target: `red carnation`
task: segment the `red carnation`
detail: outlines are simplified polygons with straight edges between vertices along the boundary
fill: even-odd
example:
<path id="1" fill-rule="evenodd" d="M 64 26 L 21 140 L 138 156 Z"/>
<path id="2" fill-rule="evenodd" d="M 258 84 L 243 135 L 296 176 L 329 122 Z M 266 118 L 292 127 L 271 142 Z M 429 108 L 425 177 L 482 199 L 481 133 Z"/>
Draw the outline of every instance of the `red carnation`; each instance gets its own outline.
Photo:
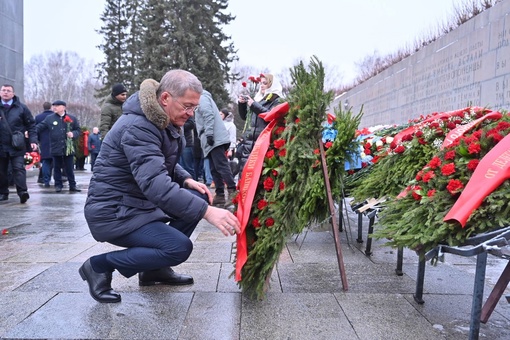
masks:
<path id="1" fill-rule="evenodd" d="M 285 140 L 283 139 L 278 139 L 273 142 L 275 148 L 278 149 L 279 149 L 285 145 Z"/>
<path id="2" fill-rule="evenodd" d="M 476 154 L 480 152 L 481 151 L 481 147 L 479 143 L 470 143 L 468 147 L 468 152 L 471 154 Z"/>
<path id="3" fill-rule="evenodd" d="M 252 222 L 252 225 L 256 228 L 260 228 L 261 226 L 261 225 L 259 221 L 258 217 L 255 217 Z"/>
<path id="4" fill-rule="evenodd" d="M 449 163 L 445 165 L 441 168 L 441 173 L 446 176 L 450 175 L 454 173 L 455 173 L 455 164 L 453 163 Z"/>
<path id="5" fill-rule="evenodd" d="M 436 189 L 430 189 L 427 193 L 427 197 L 433 197 L 435 195 L 436 191 Z"/>
<path id="6" fill-rule="evenodd" d="M 279 190 L 282 191 L 285 189 L 285 185 L 284 182 L 280 182 L 279 186 Z"/>
<path id="7" fill-rule="evenodd" d="M 286 149 L 281 149 L 278 154 L 279 157 L 285 157 L 286 155 Z"/>
<path id="8" fill-rule="evenodd" d="M 318 149 L 314 149 L 313 153 L 317 155 L 320 154 L 320 150 Z"/>
<path id="9" fill-rule="evenodd" d="M 274 219 L 270 217 L 268 218 L 267 218 L 265 222 L 265 226 L 270 227 L 274 225 Z"/>
<path id="10" fill-rule="evenodd" d="M 453 195 L 459 192 L 464 186 L 460 180 L 453 179 L 451 180 L 450 180 L 446 188 L 447 188 L 448 191 Z"/>
<path id="11" fill-rule="evenodd" d="M 274 185 L 274 180 L 270 177 L 269 177 L 265 179 L 263 183 L 263 186 L 266 191 L 271 191 L 273 189 Z"/>
<path id="12" fill-rule="evenodd" d="M 429 181 L 435 177 L 435 173 L 432 171 L 430 171 L 426 173 L 423 177 L 423 182 L 428 183 Z"/>
<path id="13" fill-rule="evenodd" d="M 74 121 L 67 115 L 65 116 L 63 121 L 66 123 L 71 123 Z"/>
<path id="14" fill-rule="evenodd" d="M 405 151 L 405 147 L 401 145 L 397 146 L 399 147 L 396 147 L 394 151 L 398 154 L 400 154 L 404 152 Z"/>
<path id="15" fill-rule="evenodd" d="M 324 144 L 324 145 L 326 149 L 330 148 L 333 144 L 333 143 L 329 141 Z"/>
<path id="16" fill-rule="evenodd" d="M 244 87 L 247 87 L 247 83 L 244 81 L 240 84 Z"/>
<path id="17" fill-rule="evenodd" d="M 271 159 L 274 157 L 274 150 L 270 149 L 272 150 L 268 150 L 265 156 L 266 158 Z"/>
<path id="18" fill-rule="evenodd" d="M 468 162 L 467 167 L 470 171 L 474 171 L 478 165 L 480 161 L 477 159 L 473 159 Z"/>
<path id="19" fill-rule="evenodd" d="M 415 134 L 416 138 L 417 136 L 418 138 L 423 136 L 423 131 L 420 130 L 416 132 Z"/>
<path id="20" fill-rule="evenodd" d="M 428 165 L 431 169 L 435 169 L 441 166 L 441 159 L 439 157 L 435 156 L 436 157 L 433 157 L 431 161 L 430 161 Z"/>
<path id="21" fill-rule="evenodd" d="M 261 199 L 257 204 L 257 209 L 260 210 L 264 209 L 268 204 L 264 199 Z"/>
<path id="22" fill-rule="evenodd" d="M 278 175 L 278 171 L 274 169 L 272 171 L 273 176 L 277 177 Z"/>
<path id="23" fill-rule="evenodd" d="M 415 177 L 415 178 L 417 181 L 421 181 L 423 177 L 423 170 L 420 170 Z"/>
<path id="24" fill-rule="evenodd" d="M 446 160 L 453 160 L 455 157 L 455 151 L 453 150 L 451 151 L 449 151 L 445 153 L 444 158 Z"/>
<path id="25" fill-rule="evenodd" d="M 374 156 L 372 160 L 373 165 L 374 164 L 378 162 L 380 157 L 378 156 Z"/>

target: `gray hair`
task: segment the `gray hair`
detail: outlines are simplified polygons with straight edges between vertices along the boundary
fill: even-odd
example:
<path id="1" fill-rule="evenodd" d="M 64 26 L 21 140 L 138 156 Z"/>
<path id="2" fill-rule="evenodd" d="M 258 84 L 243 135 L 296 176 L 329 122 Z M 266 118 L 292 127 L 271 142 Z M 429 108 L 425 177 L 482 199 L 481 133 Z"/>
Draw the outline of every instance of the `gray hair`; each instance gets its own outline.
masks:
<path id="1" fill-rule="evenodd" d="M 202 84 L 198 78 L 193 74 L 187 71 L 179 69 L 168 71 L 162 78 L 160 82 L 159 86 L 156 92 L 156 96 L 159 97 L 163 91 L 169 92 L 176 97 L 182 97 L 188 89 L 197 93 L 202 94 L 203 89 Z"/>

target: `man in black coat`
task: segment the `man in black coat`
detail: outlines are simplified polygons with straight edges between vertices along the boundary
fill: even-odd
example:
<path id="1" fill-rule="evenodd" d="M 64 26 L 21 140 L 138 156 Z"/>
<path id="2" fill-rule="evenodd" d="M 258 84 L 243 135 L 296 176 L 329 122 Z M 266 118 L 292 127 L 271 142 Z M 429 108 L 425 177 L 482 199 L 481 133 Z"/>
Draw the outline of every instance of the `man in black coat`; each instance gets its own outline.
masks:
<path id="1" fill-rule="evenodd" d="M 78 121 L 76 117 L 67 113 L 66 108 L 66 103 L 60 99 L 52 103 L 52 107 L 54 114 L 49 115 L 40 123 L 36 126 L 38 134 L 49 130 L 50 148 L 50 152 L 53 159 L 53 168 L 56 192 L 61 192 L 63 188 L 62 171 L 64 167 L 69 183 L 69 191 L 74 192 L 79 192 L 82 190 L 77 187 L 74 174 L 74 157 L 75 153 L 74 142 L 81 134 L 81 130 Z"/>
<path id="2" fill-rule="evenodd" d="M 39 145 L 39 150 L 42 164 L 40 174 L 40 181 L 37 182 L 44 184 L 44 188 L 49 188 L 52 174 L 52 158 L 50 150 L 50 137 L 49 130 L 45 130 L 38 133 Z M 44 102 L 43 107 L 44 111 L 39 114 L 35 116 L 35 123 L 38 124 L 42 122 L 48 116 L 55 113 L 51 110 L 51 102 Z"/>
<path id="3" fill-rule="evenodd" d="M 212 195 L 205 184 L 197 182 L 178 163 L 183 146 L 183 126 L 196 111 L 202 91 L 202 83 L 192 74 L 183 70 L 171 70 L 165 74 L 160 83 L 150 79 L 143 81 L 138 92 L 132 95 L 123 105 L 123 113 L 103 140 L 90 183 L 84 212 L 91 234 L 97 241 L 110 243 L 125 249 L 93 256 L 80 267 L 79 274 L 88 283 L 91 296 L 97 301 L 104 303 L 120 302 L 121 296 L 111 288 L 112 273 L 116 270 L 125 277 L 130 277 L 138 273 L 139 285 L 144 286 L 159 284 L 172 285 L 185 285 L 194 283 L 192 276 L 175 273 L 171 267 L 178 265 L 187 260 L 194 248 L 190 237 L 202 217 L 215 226 L 226 236 L 241 232 L 238 218 L 227 210 L 210 206 Z"/>
<path id="4" fill-rule="evenodd" d="M 24 161 L 24 156 L 27 150 L 25 145 L 18 149 L 14 148 L 12 144 L 12 134 L 16 132 L 28 133 L 29 144 L 33 151 L 37 150 L 37 136 L 35 128 L 35 121 L 30 111 L 26 105 L 20 102 L 19 98 L 15 95 L 13 86 L 8 84 L 1 86 L 0 91 L 1 104 L 0 107 L 1 112 L 0 117 L 0 201 L 8 200 L 9 190 L 8 169 L 10 161 L 11 164 L 13 177 L 17 193 L 20 198 L 20 203 L 25 203 L 29 198 L 26 180 L 26 171 Z"/>

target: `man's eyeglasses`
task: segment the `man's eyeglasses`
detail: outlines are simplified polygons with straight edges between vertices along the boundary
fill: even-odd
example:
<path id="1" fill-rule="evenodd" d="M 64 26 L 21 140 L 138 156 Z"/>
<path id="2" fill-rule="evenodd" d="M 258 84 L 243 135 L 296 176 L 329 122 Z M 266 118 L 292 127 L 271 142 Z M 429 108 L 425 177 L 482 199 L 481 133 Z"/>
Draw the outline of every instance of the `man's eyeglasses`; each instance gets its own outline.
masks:
<path id="1" fill-rule="evenodd" d="M 200 105 L 192 106 L 186 106 L 184 105 L 180 102 L 172 95 L 171 95 L 174 100 L 178 103 L 187 114 L 192 114 L 194 113 L 198 110 L 199 106 Z"/>

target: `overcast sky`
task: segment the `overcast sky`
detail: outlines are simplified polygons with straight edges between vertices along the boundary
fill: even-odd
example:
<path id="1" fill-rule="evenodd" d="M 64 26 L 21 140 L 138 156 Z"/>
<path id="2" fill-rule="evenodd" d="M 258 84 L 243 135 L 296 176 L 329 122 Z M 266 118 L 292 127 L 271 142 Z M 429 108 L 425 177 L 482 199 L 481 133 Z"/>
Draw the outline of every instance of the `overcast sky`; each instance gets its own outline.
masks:
<path id="1" fill-rule="evenodd" d="M 394 52 L 435 30 L 439 24 L 452 17 L 454 7 L 470 0 L 314 0 L 310 1 L 296 0 L 230 0 L 228 11 L 237 17 L 224 31 L 231 36 L 242 65 L 253 66 L 276 73 L 291 66 L 298 60 L 308 60 L 314 54 L 327 66 L 336 69 L 347 81 L 356 75 L 355 63 L 376 51 L 382 55 Z M 27 62 L 32 56 L 51 51 L 74 51 L 87 60 L 103 61 L 103 54 L 97 47 L 103 40 L 96 32 L 102 25 L 100 18 L 105 6 L 106 0 L 24 0 L 24 58 Z"/>

